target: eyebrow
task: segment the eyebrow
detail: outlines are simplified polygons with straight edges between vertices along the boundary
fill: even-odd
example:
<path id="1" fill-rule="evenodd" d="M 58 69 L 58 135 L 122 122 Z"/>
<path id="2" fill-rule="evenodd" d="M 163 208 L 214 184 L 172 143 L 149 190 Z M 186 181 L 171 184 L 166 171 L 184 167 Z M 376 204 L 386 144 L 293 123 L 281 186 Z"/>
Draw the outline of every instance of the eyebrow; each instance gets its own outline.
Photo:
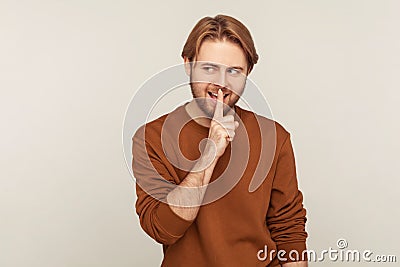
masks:
<path id="1" fill-rule="evenodd" d="M 208 62 L 205 62 L 201 63 L 201 66 L 211 66 L 217 68 L 219 68 L 219 65 Z"/>
<path id="2" fill-rule="evenodd" d="M 222 64 L 218 65 L 213 63 L 207 62 L 200 64 L 203 66 L 207 65 L 210 66 L 217 68 L 221 67 L 219 66 L 224 64 Z M 243 67 L 239 66 L 232 66 L 227 68 L 234 69 L 238 69 L 243 71 L 244 69 Z"/>
<path id="3" fill-rule="evenodd" d="M 233 67 L 229 67 L 232 68 L 237 69 L 244 70 L 242 67 L 238 66 L 231 66 Z"/>

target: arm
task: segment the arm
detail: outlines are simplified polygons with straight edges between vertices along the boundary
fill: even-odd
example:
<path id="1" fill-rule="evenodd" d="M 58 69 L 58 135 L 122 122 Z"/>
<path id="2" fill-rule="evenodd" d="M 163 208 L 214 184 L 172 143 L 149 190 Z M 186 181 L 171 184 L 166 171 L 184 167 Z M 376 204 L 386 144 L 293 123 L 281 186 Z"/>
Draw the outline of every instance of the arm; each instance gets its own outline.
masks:
<path id="1" fill-rule="evenodd" d="M 212 122 L 211 120 L 207 143 L 199 161 L 193 169 L 198 169 L 203 170 L 198 172 L 192 172 L 184 178 L 179 187 L 177 187 L 167 195 L 167 200 L 172 209 L 177 215 L 186 220 L 192 220 L 196 218 L 198 212 L 204 196 L 208 184 L 210 180 L 215 166 L 219 158 L 224 154 L 225 150 L 229 143 L 234 137 L 236 128 L 238 127 L 239 123 L 235 121 L 233 115 L 224 116 L 223 111 L 223 94 L 221 89 L 219 89 L 218 94 L 217 101 Z M 212 162 L 208 165 L 207 167 L 207 162 Z"/>
<path id="2" fill-rule="evenodd" d="M 307 234 L 305 230 L 306 215 L 306 211 L 303 207 L 303 198 L 302 194 L 298 189 L 295 161 L 294 155 L 290 139 L 290 134 L 287 133 L 279 152 L 275 176 L 272 186 L 270 205 L 267 214 L 266 222 L 271 234 L 272 239 L 274 240 L 277 246 L 277 251 L 282 250 L 286 252 L 283 257 L 288 260 L 279 262 L 285 267 L 293 266 L 307 266 L 307 254 L 303 259 L 303 253 L 306 249 L 306 242 Z M 296 253 L 289 254 L 293 249 Z M 299 255 L 298 259 L 295 258 Z"/>
<path id="3" fill-rule="evenodd" d="M 144 127 L 138 130 L 133 139 L 132 154 L 133 152 L 133 171 L 137 181 L 137 195 L 136 210 L 139 216 L 142 228 L 154 239 L 158 242 L 164 244 L 172 244 L 182 237 L 193 221 L 196 217 L 203 199 L 204 194 L 218 159 L 222 156 L 229 142 L 234 136 L 234 131 L 238 126 L 238 122 L 235 122 L 233 116 L 223 116 L 223 95 L 221 89 L 218 93 L 218 102 L 215 111 L 214 118 L 211 122 L 209 133 L 209 140 L 201 157 L 194 169 L 202 171 L 190 172 L 177 186 L 178 178 L 173 168 L 161 151 L 157 153 L 153 147 L 147 143 L 144 137 Z"/>
<path id="4" fill-rule="evenodd" d="M 180 217 L 190 221 L 195 219 L 200 208 L 207 187 L 218 159 L 212 151 L 212 149 L 206 148 L 200 159 L 194 169 L 205 169 L 201 171 L 190 172 L 176 188 L 167 194 L 167 201 L 172 210 Z M 206 169 L 202 168 L 206 162 L 211 162 L 211 163 Z"/>
<path id="5" fill-rule="evenodd" d="M 134 175 L 136 179 L 136 192 L 137 196 L 136 207 L 136 211 L 139 217 L 141 226 L 148 235 L 161 244 L 169 245 L 175 243 L 178 239 L 182 237 L 191 224 L 197 213 L 189 208 L 182 208 L 182 216 L 179 216 L 173 209 L 180 209 L 169 205 L 168 200 L 170 192 L 176 192 L 177 184 L 179 180 L 173 168 L 162 154 L 144 140 L 144 127 L 138 130 L 133 138 L 132 150 L 133 156 L 132 166 Z M 205 176 L 201 173 L 189 173 L 181 184 L 196 184 Z M 187 203 L 186 196 L 182 196 L 181 202 Z M 172 198 L 172 201 L 179 202 L 176 198 Z"/>

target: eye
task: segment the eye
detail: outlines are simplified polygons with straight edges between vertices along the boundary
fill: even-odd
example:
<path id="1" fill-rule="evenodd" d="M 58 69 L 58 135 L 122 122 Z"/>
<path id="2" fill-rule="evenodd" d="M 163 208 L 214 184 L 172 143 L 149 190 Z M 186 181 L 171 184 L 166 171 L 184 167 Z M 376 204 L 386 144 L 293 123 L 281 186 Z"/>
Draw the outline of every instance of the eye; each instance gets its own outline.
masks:
<path id="1" fill-rule="evenodd" d="M 201 68 L 206 71 L 208 73 L 213 73 L 215 70 L 215 68 L 211 66 L 205 66 Z"/>
<path id="2" fill-rule="evenodd" d="M 232 68 L 231 68 L 227 70 L 229 74 L 234 75 L 236 75 L 240 73 L 240 71 L 236 69 Z"/>

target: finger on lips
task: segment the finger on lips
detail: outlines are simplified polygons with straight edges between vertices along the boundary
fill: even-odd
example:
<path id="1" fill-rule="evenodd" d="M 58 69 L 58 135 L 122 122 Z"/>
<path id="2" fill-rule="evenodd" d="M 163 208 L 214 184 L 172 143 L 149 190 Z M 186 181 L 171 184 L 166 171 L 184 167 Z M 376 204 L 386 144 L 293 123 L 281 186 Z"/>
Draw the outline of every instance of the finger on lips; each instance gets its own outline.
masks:
<path id="1" fill-rule="evenodd" d="M 219 89 L 217 95 L 217 100 L 216 107 L 214 113 L 214 119 L 218 120 L 223 118 L 223 94 L 221 89 Z"/>
<path id="2" fill-rule="evenodd" d="M 217 122 L 219 126 L 222 126 L 224 132 L 228 134 L 225 138 L 229 141 L 232 141 L 234 136 L 235 136 L 235 131 L 238 126 L 239 126 L 239 122 L 235 121 L 234 122 L 234 117 L 233 115 L 229 115 L 225 116 L 223 114 L 224 107 L 222 106 L 224 105 L 223 100 L 223 93 L 221 89 L 219 89 L 217 95 L 217 101 L 214 113 L 213 120 Z"/>

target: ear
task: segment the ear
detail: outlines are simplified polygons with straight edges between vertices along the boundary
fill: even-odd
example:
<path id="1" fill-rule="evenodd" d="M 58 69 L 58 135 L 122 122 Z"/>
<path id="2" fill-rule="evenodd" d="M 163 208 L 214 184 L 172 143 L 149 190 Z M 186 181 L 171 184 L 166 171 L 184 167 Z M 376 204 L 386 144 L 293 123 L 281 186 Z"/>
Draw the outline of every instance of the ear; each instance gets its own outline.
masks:
<path id="1" fill-rule="evenodd" d="M 184 56 L 184 65 L 186 74 L 189 76 L 191 75 L 191 64 L 188 58 L 189 57 Z"/>

